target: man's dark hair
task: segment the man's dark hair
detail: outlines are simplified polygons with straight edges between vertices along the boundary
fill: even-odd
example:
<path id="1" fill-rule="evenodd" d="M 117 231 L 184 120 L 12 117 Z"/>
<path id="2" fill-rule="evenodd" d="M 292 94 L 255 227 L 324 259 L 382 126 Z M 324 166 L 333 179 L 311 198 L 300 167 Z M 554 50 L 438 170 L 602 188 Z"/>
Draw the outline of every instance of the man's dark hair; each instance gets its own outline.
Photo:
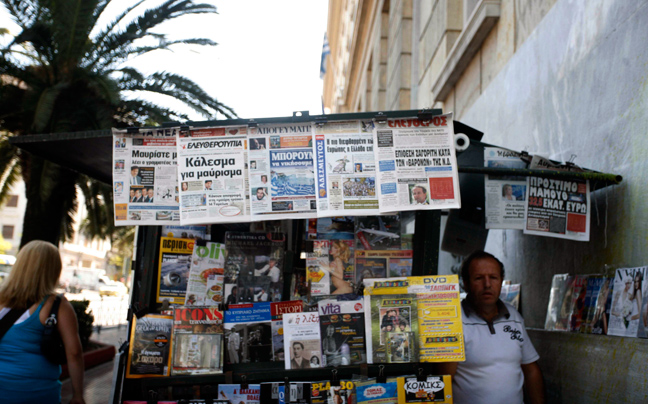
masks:
<path id="1" fill-rule="evenodd" d="M 256 189 L 256 193 L 257 192 L 260 190 L 264 191 L 264 188 L 263 187 L 259 187 Z"/>
<path id="2" fill-rule="evenodd" d="M 461 266 L 461 277 L 463 281 L 464 287 L 467 291 L 469 284 L 469 269 L 471 264 L 474 260 L 487 258 L 495 260 L 499 264 L 501 271 L 501 276 L 502 280 L 504 279 L 505 271 L 503 263 L 493 255 L 484 251 L 478 250 L 472 253 L 467 257 L 464 260 Z"/>
<path id="3" fill-rule="evenodd" d="M 294 349 L 295 345 L 300 345 L 302 350 L 304 349 L 304 345 L 300 342 L 294 342 L 292 345 Z"/>

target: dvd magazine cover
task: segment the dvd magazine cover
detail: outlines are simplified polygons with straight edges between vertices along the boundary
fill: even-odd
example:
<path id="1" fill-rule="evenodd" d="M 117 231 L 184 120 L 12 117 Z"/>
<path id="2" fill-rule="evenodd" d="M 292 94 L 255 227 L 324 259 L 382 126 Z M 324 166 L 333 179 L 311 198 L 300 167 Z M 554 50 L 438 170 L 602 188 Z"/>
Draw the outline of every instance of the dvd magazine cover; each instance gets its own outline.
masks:
<path id="1" fill-rule="evenodd" d="M 225 243 L 227 254 L 225 265 L 225 285 L 224 296 L 226 304 L 281 301 L 283 296 L 283 272 L 285 249 L 285 233 L 261 233 L 227 232 L 225 236 Z"/>
<path id="2" fill-rule="evenodd" d="M 174 310 L 173 339 L 173 354 L 171 375 L 186 375 L 219 374 L 223 372 L 223 313 L 214 308 L 179 307 Z"/>
<path id="3" fill-rule="evenodd" d="M 225 322 L 224 329 L 225 347 L 226 345 L 225 363 L 230 364 L 261 362 L 269 362 L 272 358 L 271 306 L 268 301 L 259 303 L 231 305 L 225 313 L 224 318 Z"/>
<path id="4" fill-rule="evenodd" d="M 185 299 L 185 306 L 215 306 L 223 302 L 223 292 L 225 253 L 225 244 L 210 242 L 206 242 L 202 245 L 196 244 L 193 250 Z"/>
<path id="5" fill-rule="evenodd" d="M 342 366 L 366 363 L 366 354 L 364 322 L 364 304 L 362 300 L 349 301 L 323 300 L 318 302 L 320 321 L 320 328 L 323 366 Z"/>
<path id="6" fill-rule="evenodd" d="M 646 319 L 641 316 L 644 296 L 648 293 L 648 286 L 645 279 L 648 274 L 648 267 L 638 267 L 634 268 L 620 268 L 616 270 L 613 297 L 611 308 L 611 312 L 608 335 L 624 336 L 629 337 L 644 337 Z"/>
<path id="7" fill-rule="evenodd" d="M 451 377 L 447 375 L 441 376 L 428 376 L 425 381 L 420 381 L 415 377 L 400 377 L 397 379 L 398 391 L 398 404 L 421 403 L 432 403 L 453 404 L 453 399 Z"/>
<path id="8" fill-rule="evenodd" d="M 278 302 L 271 303 L 271 311 L 272 343 L 272 352 L 273 350 L 272 360 L 275 361 L 284 362 L 285 355 L 284 348 L 284 340 L 283 317 L 283 313 L 299 313 L 303 311 L 303 301 L 299 300 L 294 301 Z"/>
<path id="9" fill-rule="evenodd" d="M 149 314 L 138 319 L 133 316 L 129 348 L 129 355 L 126 374 L 126 378 L 160 377 L 169 375 L 170 366 L 170 353 L 172 337 L 173 317 L 165 315 Z"/>
<path id="10" fill-rule="evenodd" d="M 218 384 L 218 400 L 226 400 L 231 404 L 260 404 L 260 384 L 249 384 L 246 389 L 242 389 L 240 384 Z"/>
<path id="11" fill-rule="evenodd" d="M 418 330 L 417 305 L 417 296 L 413 294 L 398 294 L 394 295 L 378 295 L 370 297 L 370 320 L 369 327 L 366 332 L 371 334 L 371 351 L 367 352 L 369 363 L 412 362 L 418 362 L 418 356 L 417 342 Z M 393 351 L 388 348 L 401 349 Z"/>

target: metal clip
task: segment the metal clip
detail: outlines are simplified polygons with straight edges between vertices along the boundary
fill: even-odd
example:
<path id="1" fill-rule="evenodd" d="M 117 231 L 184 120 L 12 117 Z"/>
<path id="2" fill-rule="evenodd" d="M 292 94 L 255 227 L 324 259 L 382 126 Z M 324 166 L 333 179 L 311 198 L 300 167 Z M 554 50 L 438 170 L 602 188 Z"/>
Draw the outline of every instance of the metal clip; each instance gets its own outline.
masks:
<path id="1" fill-rule="evenodd" d="M 331 374 L 330 386 L 340 386 L 340 383 L 338 378 L 337 375 L 338 372 L 337 369 L 333 369 L 331 372 L 332 376 Z"/>
<path id="2" fill-rule="evenodd" d="M 243 389 L 248 389 L 249 385 L 247 381 L 247 376 L 245 375 L 241 375 L 241 379 L 240 388 Z"/>
<path id="3" fill-rule="evenodd" d="M 378 112 L 374 117 L 375 121 L 379 123 L 383 123 L 387 122 L 387 118 L 386 114 L 382 112 Z"/>
<path id="4" fill-rule="evenodd" d="M 376 379 L 376 382 L 379 383 L 386 383 L 386 377 L 384 373 L 385 366 L 381 364 L 380 366 L 379 364 L 379 373 Z"/>
<path id="5" fill-rule="evenodd" d="M 419 368 L 418 370 L 417 381 L 422 382 L 423 382 L 427 380 L 427 378 L 424 373 L 424 369 L 423 368 Z"/>

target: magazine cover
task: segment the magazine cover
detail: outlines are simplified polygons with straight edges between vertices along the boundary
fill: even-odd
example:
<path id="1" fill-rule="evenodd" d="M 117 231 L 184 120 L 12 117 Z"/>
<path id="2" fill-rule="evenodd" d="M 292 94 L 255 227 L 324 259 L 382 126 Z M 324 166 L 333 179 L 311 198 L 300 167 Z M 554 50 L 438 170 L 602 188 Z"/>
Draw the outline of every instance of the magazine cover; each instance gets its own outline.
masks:
<path id="1" fill-rule="evenodd" d="M 355 218 L 356 249 L 361 250 L 399 250 L 402 248 L 400 215 L 386 215 L 384 216 L 360 216 Z"/>
<path id="2" fill-rule="evenodd" d="M 329 391 L 328 404 L 355 404 L 355 386 L 353 381 L 347 380 L 341 380 L 339 386 L 330 386 Z"/>
<path id="3" fill-rule="evenodd" d="M 315 239 L 324 240 L 345 239 L 350 240 L 354 239 L 354 216 L 338 216 L 336 217 L 323 217 L 314 220 L 317 220 L 316 235 Z"/>
<path id="4" fill-rule="evenodd" d="M 350 301 L 322 300 L 318 303 L 320 319 L 321 344 L 323 359 L 323 366 L 334 367 L 366 363 L 366 354 L 364 321 L 364 304 L 362 300 Z"/>
<path id="5" fill-rule="evenodd" d="M 283 271 L 285 247 L 285 233 L 262 233 L 228 232 L 225 235 L 225 243 L 227 254 L 225 263 L 224 296 L 226 304 L 246 303 L 270 301 L 281 301 L 283 294 Z"/>
<path id="6" fill-rule="evenodd" d="M 162 228 L 162 235 L 166 237 L 173 238 L 186 238 L 198 240 L 207 240 L 207 226 L 201 225 L 190 225 L 186 226 L 172 225 L 163 225 Z"/>
<path id="7" fill-rule="evenodd" d="M 559 315 L 562 300 L 564 295 L 569 274 L 555 274 L 553 277 L 549 301 L 545 323 L 545 330 L 555 330 Z"/>
<path id="8" fill-rule="evenodd" d="M 161 239 L 159 261 L 158 269 L 157 302 L 161 303 L 167 298 L 171 304 L 177 304 L 181 305 L 185 303 L 185 297 L 189 275 L 193 250 L 195 242 L 195 239 L 183 239 L 163 237 Z"/>
<path id="9" fill-rule="evenodd" d="M 129 348 L 129 356 L 127 365 L 126 376 L 128 378 L 159 377 L 168 376 L 170 368 L 170 351 L 172 338 L 173 316 L 150 314 L 138 319 L 133 316 Z"/>
<path id="10" fill-rule="evenodd" d="M 311 403 L 311 383 L 307 382 L 289 382 L 289 392 L 285 391 L 286 384 L 283 382 L 269 382 L 267 383 L 261 383 L 261 404 L 282 404 L 286 403 L 309 404 Z"/>
<path id="11" fill-rule="evenodd" d="M 647 276 L 648 267 L 639 267 L 635 268 L 620 268 L 616 270 L 614 289 L 608 335 L 635 337 L 639 336 L 640 331 L 645 329 L 639 325 L 644 323 L 644 319 L 640 319 L 643 306 L 643 297 L 648 291 L 646 287 L 645 277 Z"/>
<path id="12" fill-rule="evenodd" d="M 227 348 L 225 356 L 225 363 L 230 364 L 261 362 L 271 362 L 272 353 L 271 310 L 270 302 L 261 303 L 231 305 L 224 315 L 225 324 L 224 329 L 225 344 Z"/>
<path id="13" fill-rule="evenodd" d="M 573 306 L 573 294 L 574 290 L 573 286 L 574 282 L 574 276 L 568 275 L 561 291 L 556 323 L 555 322 L 554 330 L 565 331 L 570 331 L 570 326 L 571 314 Z"/>
<path id="14" fill-rule="evenodd" d="M 428 376 L 425 381 L 418 381 L 416 377 L 400 377 L 397 379 L 398 391 L 398 404 L 419 403 L 429 403 L 427 402 L 453 404 L 453 399 L 451 377 L 447 375 L 441 376 Z"/>
<path id="15" fill-rule="evenodd" d="M 195 244 L 192 256 L 185 300 L 185 306 L 214 306 L 223 302 L 223 289 L 224 275 L 225 253 L 225 245 L 219 243 L 207 242 L 202 245 Z"/>
<path id="16" fill-rule="evenodd" d="M 572 299 L 572 310 L 570 320 L 570 331 L 574 331 L 578 332 L 582 323 L 585 312 L 585 302 L 587 289 L 588 275 L 576 275 L 574 279 Z"/>
<path id="17" fill-rule="evenodd" d="M 231 404 L 260 404 L 260 384 L 250 384 L 247 389 L 241 389 L 240 384 L 218 384 L 218 400 L 226 400 Z"/>
<path id="18" fill-rule="evenodd" d="M 345 294 L 353 292 L 354 272 L 354 259 L 353 240 L 318 240 L 314 241 L 313 254 L 307 257 L 307 280 L 311 282 L 311 295 Z"/>
<path id="19" fill-rule="evenodd" d="M 370 315 L 366 312 L 365 317 L 366 334 L 372 336 L 367 341 L 367 363 L 388 363 L 387 346 L 388 348 L 388 334 L 394 332 L 394 330 L 404 333 L 412 332 L 416 337 L 418 328 L 417 309 L 416 295 L 412 294 L 404 294 L 400 295 L 378 295 L 369 297 L 369 303 L 365 298 L 365 305 L 370 309 Z M 414 345 L 408 348 L 411 353 L 410 358 L 413 363 L 418 361 L 416 341 L 414 339 Z"/>
<path id="20" fill-rule="evenodd" d="M 222 356 L 223 346 L 223 313 L 214 308 L 179 307 L 174 310 L 173 335 L 173 354 L 171 374 L 178 375 L 219 374 L 223 372 L 223 360 Z"/>
<path id="21" fill-rule="evenodd" d="M 365 278 L 405 277 L 411 276 L 412 270 L 413 254 L 413 250 L 355 250 L 355 256 L 356 264 L 355 271 L 356 283 L 360 285 Z"/>
<path id="22" fill-rule="evenodd" d="M 325 381 L 312 382 L 311 387 L 311 404 L 328 404 L 328 398 L 330 391 L 330 381 L 325 380 Z"/>
<path id="23" fill-rule="evenodd" d="M 379 278 L 385 278 L 387 273 L 388 263 L 388 257 L 367 257 L 363 256 L 364 250 L 356 250 L 355 263 L 355 280 L 356 284 L 361 284 L 364 279 Z"/>
<path id="24" fill-rule="evenodd" d="M 306 281 L 310 286 L 311 295 L 327 295 L 331 293 L 331 284 L 329 262 L 328 257 L 330 244 L 330 240 L 315 240 L 313 243 L 313 252 L 306 255 Z"/>
<path id="25" fill-rule="evenodd" d="M 594 317 L 596 309 L 596 301 L 601 287 L 605 279 L 604 275 L 593 275 L 588 278 L 586 295 L 585 298 L 585 313 L 580 329 L 580 333 L 592 333 L 592 321 Z"/>
<path id="26" fill-rule="evenodd" d="M 521 284 L 513 284 L 507 283 L 509 284 L 503 284 L 501 289 L 500 296 L 500 300 L 513 306 L 517 310 L 519 310 L 520 290 Z"/>
<path id="27" fill-rule="evenodd" d="M 322 359 L 319 320 L 319 314 L 315 312 L 308 313 L 285 313 L 283 317 L 284 327 L 284 351 L 285 369 L 305 369 L 322 367 Z"/>
<path id="28" fill-rule="evenodd" d="M 290 300 L 300 300 L 304 302 L 308 301 L 309 289 L 307 279 L 307 271 L 303 268 L 295 268 L 292 274 L 291 285 L 291 291 Z"/>
<path id="29" fill-rule="evenodd" d="M 614 277 L 605 277 L 598 294 L 596 298 L 594 316 L 591 322 L 591 334 L 598 334 L 607 335 L 614 287 Z"/>
<path id="30" fill-rule="evenodd" d="M 299 313 L 303 311 L 303 301 L 297 300 L 298 301 L 275 302 L 271 303 L 271 313 L 272 349 L 273 353 L 272 360 L 275 361 L 284 362 L 285 359 L 284 346 L 283 313 Z"/>
<path id="31" fill-rule="evenodd" d="M 356 402 L 359 404 L 396 404 L 398 399 L 397 388 L 397 378 L 388 378 L 385 383 L 376 383 L 376 379 L 371 379 L 363 381 L 355 381 L 356 391 Z"/>

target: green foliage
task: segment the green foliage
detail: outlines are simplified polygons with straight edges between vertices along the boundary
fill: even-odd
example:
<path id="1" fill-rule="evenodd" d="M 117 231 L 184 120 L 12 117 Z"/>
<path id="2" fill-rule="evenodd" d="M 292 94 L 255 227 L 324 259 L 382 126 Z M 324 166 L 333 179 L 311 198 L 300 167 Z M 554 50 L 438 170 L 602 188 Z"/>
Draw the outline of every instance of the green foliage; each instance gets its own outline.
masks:
<path id="1" fill-rule="evenodd" d="M 70 301 L 73 307 L 77 317 L 79 334 L 81 341 L 82 346 L 85 350 L 88 345 L 90 337 L 93 331 L 94 316 L 91 310 L 88 309 L 89 303 L 88 299 L 81 301 Z"/>

